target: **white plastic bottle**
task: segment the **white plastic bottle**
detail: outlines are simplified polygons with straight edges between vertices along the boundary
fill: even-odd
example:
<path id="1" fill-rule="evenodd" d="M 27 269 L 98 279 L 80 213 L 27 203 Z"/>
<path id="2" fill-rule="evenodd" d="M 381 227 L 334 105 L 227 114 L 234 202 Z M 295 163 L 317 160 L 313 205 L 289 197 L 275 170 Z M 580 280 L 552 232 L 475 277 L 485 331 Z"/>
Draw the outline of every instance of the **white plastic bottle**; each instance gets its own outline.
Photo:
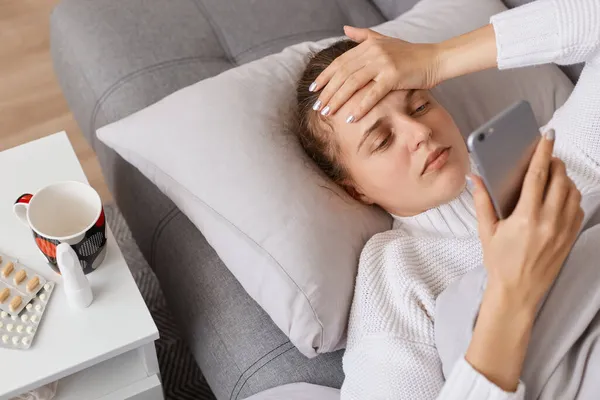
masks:
<path id="1" fill-rule="evenodd" d="M 57 246 L 56 251 L 57 264 L 63 279 L 63 285 L 67 299 L 71 307 L 76 308 L 86 308 L 93 302 L 93 296 L 90 284 L 82 269 L 76 254 L 69 244 L 62 243 Z"/>

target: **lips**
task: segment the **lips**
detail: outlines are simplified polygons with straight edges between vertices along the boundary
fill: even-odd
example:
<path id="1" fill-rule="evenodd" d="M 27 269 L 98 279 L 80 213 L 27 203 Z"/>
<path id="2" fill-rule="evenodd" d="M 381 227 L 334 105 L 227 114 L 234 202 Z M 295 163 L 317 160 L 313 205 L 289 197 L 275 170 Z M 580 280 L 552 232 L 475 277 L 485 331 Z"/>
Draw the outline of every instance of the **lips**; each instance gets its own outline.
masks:
<path id="1" fill-rule="evenodd" d="M 421 175 L 425 173 L 432 164 L 437 161 L 440 156 L 444 156 L 447 151 L 448 151 L 450 147 L 439 147 L 433 151 L 428 155 L 423 168 Z"/>

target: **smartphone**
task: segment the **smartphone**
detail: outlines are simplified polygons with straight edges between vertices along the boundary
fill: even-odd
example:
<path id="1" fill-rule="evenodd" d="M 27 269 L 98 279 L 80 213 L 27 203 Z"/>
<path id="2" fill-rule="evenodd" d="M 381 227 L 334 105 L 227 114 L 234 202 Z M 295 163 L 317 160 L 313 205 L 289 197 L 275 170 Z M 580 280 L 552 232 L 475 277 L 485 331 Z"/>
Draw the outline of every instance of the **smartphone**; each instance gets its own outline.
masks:
<path id="1" fill-rule="evenodd" d="M 501 219 L 507 218 L 515 208 L 519 198 L 525 175 L 534 152 L 541 135 L 532 109 L 528 101 L 520 101 L 502 112 L 468 136 L 467 145 L 469 150 L 492 200 L 497 216 Z"/>

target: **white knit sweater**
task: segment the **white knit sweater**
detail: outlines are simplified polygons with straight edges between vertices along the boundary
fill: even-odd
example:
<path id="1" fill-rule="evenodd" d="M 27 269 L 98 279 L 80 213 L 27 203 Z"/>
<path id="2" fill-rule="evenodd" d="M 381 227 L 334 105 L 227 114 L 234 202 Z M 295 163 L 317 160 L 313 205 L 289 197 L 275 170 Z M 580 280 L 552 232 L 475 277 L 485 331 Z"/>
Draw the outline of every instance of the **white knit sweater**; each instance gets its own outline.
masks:
<path id="1" fill-rule="evenodd" d="M 459 197 L 449 203 L 410 218 L 397 218 L 393 230 L 376 235 L 367 243 L 361 256 L 349 325 L 347 349 L 343 361 L 346 378 L 341 391 L 343 400 L 388 399 L 392 400 L 451 399 L 463 400 L 508 399 L 524 399 L 525 387 L 521 382 L 516 393 L 505 393 L 472 368 L 463 357 L 455 365 L 451 374 L 445 380 L 434 342 L 435 298 L 455 279 L 481 264 L 482 254 L 477 235 L 477 224 L 471 193 L 466 189 Z M 600 191 L 600 0 L 540 0 L 502 13 L 491 18 L 496 33 L 498 66 L 502 69 L 554 62 L 560 64 L 588 62 L 570 99 L 554 115 L 547 127 L 556 130 L 555 154 L 565 161 L 568 173 L 584 196 Z"/>

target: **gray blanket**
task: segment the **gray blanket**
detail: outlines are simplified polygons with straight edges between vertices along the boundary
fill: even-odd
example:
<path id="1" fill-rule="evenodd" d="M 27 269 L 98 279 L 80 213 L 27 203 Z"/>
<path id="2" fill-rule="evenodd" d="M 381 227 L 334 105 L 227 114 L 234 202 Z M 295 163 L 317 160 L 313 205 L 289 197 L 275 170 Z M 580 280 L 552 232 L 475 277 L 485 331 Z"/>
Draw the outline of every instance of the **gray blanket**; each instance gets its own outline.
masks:
<path id="1" fill-rule="evenodd" d="M 600 399 L 600 193 L 586 196 L 582 202 L 585 217 L 582 230 L 557 279 L 540 306 L 535 322 L 521 377 L 526 386 L 525 398 L 529 400 Z M 436 344 L 442 362 L 444 375 L 448 377 L 457 359 L 464 356 L 470 341 L 486 281 L 486 270 L 481 267 L 467 274 L 449 286 L 437 299 L 435 328 Z"/>

